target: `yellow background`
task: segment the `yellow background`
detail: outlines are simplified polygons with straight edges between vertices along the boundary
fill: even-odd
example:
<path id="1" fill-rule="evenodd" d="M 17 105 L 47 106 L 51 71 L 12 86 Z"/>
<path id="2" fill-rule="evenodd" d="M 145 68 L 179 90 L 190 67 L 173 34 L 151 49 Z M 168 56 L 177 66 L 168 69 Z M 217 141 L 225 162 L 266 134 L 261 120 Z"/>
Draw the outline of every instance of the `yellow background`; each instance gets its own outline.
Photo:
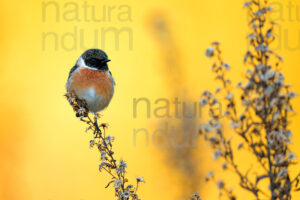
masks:
<path id="1" fill-rule="evenodd" d="M 84 1 L 73 1 L 59 0 L 54 1 L 60 8 L 61 21 L 55 21 L 56 12 L 52 9 L 47 10 L 45 22 L 43 21 L 42 3 L 49 1 L 29 0 L 25 1 L 11 0 L 0 2 L 0 53 L 1 57 L 0 76 L 0 114 L 0 200 L 82 200 L 113 199 L 113 189 L 103 188 L 110 179 L 107 175 L 98 172 L 99 156 L 95 149 L 91 150 L 88 146 L 91 135 L 85 133 L 85 125 L 75 118 L 72 110 L 63 96 L 65 92 L 65 83 L 70 69 L 84 49 L 78 48 L 68 51 L 62 49 L 60 43 L 58 49 L 53 48 L 51 41 L 47 41 L 47 49 L 42 49 L 42 34 L 46 32 L 55 32 L 59 37 L 77 27 L 84 30 L 86 35 L 86 46 L 92 43 L 93 31 L 105 27 L 129 27 L 133 34 L 133 49 L 129 50 L 126 35 L 121 37 L 119 50 L 115 49 L 114 44 L 109 42 L 109 38 L 105 49 L 112 61 L 109 66 L 117 83 L 114 97 L 108 109 L 104 111 L 102 121 L 110 123 L 109 134 L 116 136 L 115 147 L 116 155 L 127 161 L 129 178 L 133 181 L 136 176 L 143 176 L 147 183 L 141 186 L 139 192 L 141 198 L 150 200 L 187 199 L 191 191 L 199 191 L 204 199 L 217 199 L 218 193 L 213 183 L 204 183 L 204 175 L 212 169 L 219 169 L 218 165 L 211 161 L 211 154 L 204 142 L 200 142 L 191 151 L 193 155 L 195 175 L 185 172 L 180 165 L 186 160 L 170 154 L 166 148 L 158 148 L 151 139 L 151 131 L 155 130 L 161 120 L 153 117 L 147 119 L 141 109 L 137 118 L 133 119 L 133 98 L 147 97 L 153 107 L 156 98 L 166 98 L 172 100 L 175 95 L 180 99 L 188 99 L 198 101 L 202 90 L 216 87 L 209 67 L 211 62 L 203 55 L 210 42 L 217 40 L 221 42 L 225 58 L 232 65 L 231 76 L 236 83 L 244 70 L 242 60 L 247 47 L 245 38 L 247 34 L 246 11 L 242 9 L 243 1 L 232 0 L 190 1 L 153 0 L 149 1 L 121 0 L 89 1 L 100 13 L 104 6 L 119 6 L 124 4 L 130 6 L 132 21 L 121 22 L 118 18 L 118 10 L 113 11 L 111 21 L 99 22 L 88 22 L 83 20 L 82 5 Z M 299 68 L 300 54 L 300 4 L 297 0 L 290 1 L 276 0 L 276 11 L 273 17 L 281 24 L 279 40 L 274 46 L 285 60 L 282 66 L 287 81 L 293 85 L 295 91 L 300 91 Z M 80 6 L 79 12 L 80 22 L 69 22 L 63 19 L 66 2 L 72 2 Z M 293 150 L 300 156 L 299 115 L 295 115 L 291 126 L 294 136 Z M 136 148 L 133 144 L 133 132 L 135 128 L 148 128 L 150 135 L 149 146 L 146 146 L 142 135 L 138 138 Z M 253 199 L 250 195 L 237 189 L 240 199 Z M 300 110 L 300 102 L 298 98 L 294 102 L 296 112 Z M 289 3 L 295 6 L 291 11 L 286 7 Z M 231 185 L 236 185 L 236 178 L 231 178 Z M 241 157 L 240 162 L 246 162 L 248 157 Z M 220 177 L 232 177 L 232 174 L 223 175 L 219 173 Z M 299 170 L 299 166 L 293 169 L 292 174 Z M 298 194 L 294 199 L 300 198 Z"/>

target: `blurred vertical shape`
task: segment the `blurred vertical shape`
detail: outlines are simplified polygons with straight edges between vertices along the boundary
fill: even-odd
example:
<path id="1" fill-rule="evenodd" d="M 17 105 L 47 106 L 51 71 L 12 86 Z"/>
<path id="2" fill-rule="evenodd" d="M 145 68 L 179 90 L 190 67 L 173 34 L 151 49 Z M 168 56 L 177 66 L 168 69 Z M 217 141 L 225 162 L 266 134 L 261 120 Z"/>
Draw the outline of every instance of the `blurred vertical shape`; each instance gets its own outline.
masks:
<path id="1" fill-rule="evenodd" d="M 0 103 L 1 107 L 0 124 L 1 129 L 0 134 L 0 200 L 14 200 L 31 199 L 28 195 L 28 189 L 25 183 L 24 176 L 24 155 L 26 149 L 24 145 L 25 144 L 24 139 L 26 137 L 27 125 L 24 118 L 29 116 L 25 115 L 24 111 L 20 105 L 24 103 L 23 99 L 18 96 L 21 92 L 15 87 L 17 74 L 18 72 L 15 65 L 11 64 L 12 60 L 18 60 L 15 56 L 20 53 L 14 54 L 14 58 L 9 57 L 9 51 L 13 48 L 15 53 L 19 47 L 15 48 L 12 47 L 12 43 L 16 41 L 16 36 L 20 31 L 19 26 L 15 24 L 17 20 L 15 18 L 11 18 L 10 14 L 15 12 L 18 9 L 14 6 L 8 7 L 7 2 L 2 1 L 0 8 L 0 28 L 1 26 L 0 39 L 1 49 L 0 84 L 1 96 Z M 10 32 L 13 26 L 18 28 L 18 32 Z M 10 70 L 15 70 L 12 77 L 8 76 Z M 19 105 L 14 104 L 16 98 Z M 8 8 L 14 8 L 9 11 Z M 12 91 L 11 93 L 7 91 Z"/>
<path id="2" fill-rule="evenodd" d="M 171 104 L 177 99 L 180 103 L 177 110 L 171 106 L 170 111 L 171 118 L 164 118 L 157 122 L 157 127 L 167 126 L 168 129 L 167 134 L 168 143 L 158 150 L 164 153 L 165 163 L 175 171 L 181 188 L 179 199 L 187 199 L 194 191 L 199 190 L 199 180 L 201 177 L 199 170 L 199 163 L 197 149 L 197 110 L 199 105 L 191 99 L 189 93 L 185 87 L 185 81 L 188 77 L 185 73 L 185 67 L 181 60 L 181 53 L 176 43 L 176 39 L 171 30 L 170 22 L 166 14 L 158 11 L 159 12 L 152 12 L 149 17 L 147 26 L 157 45 L 157 51 L 160 56 L 162 63 L 157 70 L 159 70 L 160 77 L 165 81 L 165 88 L 169 93 L 163 98 L 167 98 L 172 101 Z M 157 136 L 157 140 L 161 143 L 165 143 L 166 138 L 162 138 L 162 136 Z"/>

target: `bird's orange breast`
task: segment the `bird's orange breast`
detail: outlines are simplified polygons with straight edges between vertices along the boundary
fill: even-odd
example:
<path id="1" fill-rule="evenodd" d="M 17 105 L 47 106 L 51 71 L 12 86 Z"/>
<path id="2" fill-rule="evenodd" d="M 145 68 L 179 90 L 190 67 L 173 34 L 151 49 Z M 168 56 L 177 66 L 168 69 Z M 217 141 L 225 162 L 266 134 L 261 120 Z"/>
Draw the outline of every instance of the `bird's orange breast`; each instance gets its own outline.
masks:
<path id="1" fill-rule="evenodd" d="M 113 79 L 111 75 L 108 71 L 102 71 L 94 70 L 86 68 L 80 68 L 73 73 L 69 81 L 68 87 L 68 91 L 75 92 L 75 94 L 80 92 L 82 90 L 92 88 L 96 91 L 96 93 L 104 98 L 109 101 L 112 98 L 114 90 L 114 83 Z"/>

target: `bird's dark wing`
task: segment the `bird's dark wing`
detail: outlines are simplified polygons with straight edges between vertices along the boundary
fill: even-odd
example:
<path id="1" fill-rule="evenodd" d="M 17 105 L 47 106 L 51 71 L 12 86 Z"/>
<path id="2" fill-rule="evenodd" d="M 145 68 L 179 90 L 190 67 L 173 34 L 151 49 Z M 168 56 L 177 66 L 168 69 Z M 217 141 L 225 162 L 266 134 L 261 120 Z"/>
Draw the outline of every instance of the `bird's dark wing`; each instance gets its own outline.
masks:
<path id="1" fill-rule="evenodd" d="M 115 85 L 116 84 L 114 79 L 110 70 L 108 70 L 110 75 L 111 75 L 113 81 L 113 85 Z"/>
<path id="2" fill-rule="evenodd" d="M 72 67 L 69 73 L 68 80 L 68 82 L 72 74 L 78 67 L 77 65 L 76 65 Z"/>
<path id="3" fill-rule="evenodd" d="M 68 91 L 68 87 L 70 79 L 70 78 L 73 72 L 77 69 L 78 69 L 78 66 L 76 65 L 72 67 L 69 73 L 68 79 L 66 84 L 66 88 Z"/>

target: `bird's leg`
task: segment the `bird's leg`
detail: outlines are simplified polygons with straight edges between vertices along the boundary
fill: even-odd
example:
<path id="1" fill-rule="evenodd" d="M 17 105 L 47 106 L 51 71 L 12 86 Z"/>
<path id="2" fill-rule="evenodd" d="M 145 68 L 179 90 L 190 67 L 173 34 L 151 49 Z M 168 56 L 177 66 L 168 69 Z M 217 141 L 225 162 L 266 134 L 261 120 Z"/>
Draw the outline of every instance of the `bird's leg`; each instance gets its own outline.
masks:
<path id="1" fill-rule="evenodd" d="M 97 138 L 97 136 L 101 136 L 102 133 L 100 127 L 99 129 L 98 121 L 97 121 L 99 117 L 99 114 L 98 113 L 94 113 L 94 120 L 95 132 L 94 135 L 95 133 Z"/>
<path id="2" fill-rule="evenodd" d="M 94 129 L 93 136 L 94 134 L 96 139 L 98 134 L 97 133 L 97 128 L 95 124 L 94 122 L 94 124 L 96 128 Z"/>

